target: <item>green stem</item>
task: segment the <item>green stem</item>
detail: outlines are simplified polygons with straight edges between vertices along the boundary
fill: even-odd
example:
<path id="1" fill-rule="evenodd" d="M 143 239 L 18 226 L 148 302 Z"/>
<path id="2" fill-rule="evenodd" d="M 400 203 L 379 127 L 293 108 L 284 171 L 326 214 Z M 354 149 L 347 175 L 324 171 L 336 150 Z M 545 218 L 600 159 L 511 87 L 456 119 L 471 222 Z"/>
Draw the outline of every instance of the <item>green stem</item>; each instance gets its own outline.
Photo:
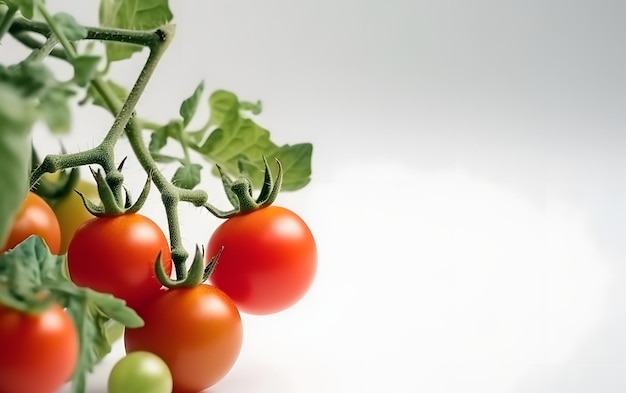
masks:
<path id="1" fill-rule="evenodd" d="M 13 22 L 18 11 L 18 7 L 9 7 L 2 17 L 2 19 L 0 22 L 0 42 L 2 39 L 13 23 Z"/>
<path id="2" fill-rule="evenodd" d="M 182 128 L 178 128 L 178 138 L 180 142 L 183 151 L 184 157 L 184 162 L 186 165 L 190 165 L 191 161 L 189 153 L 188 145 L 186 137 Z"/>
<path id="3" fill-rule="evenodd" d="M 33 51 L 27 56 L 26 60 L 31 61 L 40 62 L 48 56 L 59 42 L 59 41 L 56 35 L 52 34 L 48 38 L 44 44 L 39 48 Z"/>
<path id="4" fill-rule="evenodd" d="M 103 144 L 115 143 L 123 133 L 124 129 L 133 115 L 135 107 L 144 91 L 146 86 L 163 54 L 168 47 L 175 30 L 173 25 L 167 25 L 153 33 L 161 38 L 160 45 L 153 44 L 148 58 L 126 100 L 117 114 L 110 131 L 105 137 Z M 107 92 L 104 81 L 98 77 L 93 81 L 94 85 L 99 85 L 97 89 L 108 94 L 113 92 Z M 117 97 L 109 96 L 107 100 L 112 101 L 117 100 Z"/>
<path id="5" fill-rule="evenodd" d="M 120 42 L 148 47 L 153 47 L 163 40 L 162 38 L 154 35 L 154 30 L 135 30 L 121 29 L 109 27 L 102 27 L 84 26 L 87 30 L 87 40 L 109 41 Z M 51 33 L 51 26 L 46 23 L 38 22 L 19 17 L 17 17 L 9 29 L 10 33 L 14 35 L 25 32 L 32 32 L 47 36 Z"/>
<path id="6" fill-rule="evenodd" d="M 65 35 L 54 18 L 50 14 L 47 9 L 42 2 L 38 2 L 38 9 L 48 24 L 50 29 L 57 37 L 64 49 L 70 62 L 78 55 L 75 48 L 71 42 Z"/>
<path id="7" fill-rule="evenodd" d="M 163 125 L 156 123 L 144 118 L 137 118 L 137 120 L 141 125 L 142 129 L 146 130 L 155 131 L 163 127 Z"/>

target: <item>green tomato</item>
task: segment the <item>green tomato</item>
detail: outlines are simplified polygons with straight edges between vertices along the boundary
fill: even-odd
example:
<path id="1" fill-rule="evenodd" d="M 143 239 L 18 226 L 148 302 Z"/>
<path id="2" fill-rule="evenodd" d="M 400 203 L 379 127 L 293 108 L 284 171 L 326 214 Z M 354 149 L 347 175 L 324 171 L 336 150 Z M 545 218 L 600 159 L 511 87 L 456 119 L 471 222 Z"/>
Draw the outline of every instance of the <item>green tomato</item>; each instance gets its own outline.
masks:
<path id="1" fill-rule="evenodd" d="M 112 369 L 109 375 L 108 382 L 108 393 L 125 393 L 129 392 L 138 393 L 171 393 L 173 388 L 173 382 L 171 373 L 165 362 L 158 356 L 149 352 L 141 351 L 136 351 L 128 354 L 117 362 Z"/>

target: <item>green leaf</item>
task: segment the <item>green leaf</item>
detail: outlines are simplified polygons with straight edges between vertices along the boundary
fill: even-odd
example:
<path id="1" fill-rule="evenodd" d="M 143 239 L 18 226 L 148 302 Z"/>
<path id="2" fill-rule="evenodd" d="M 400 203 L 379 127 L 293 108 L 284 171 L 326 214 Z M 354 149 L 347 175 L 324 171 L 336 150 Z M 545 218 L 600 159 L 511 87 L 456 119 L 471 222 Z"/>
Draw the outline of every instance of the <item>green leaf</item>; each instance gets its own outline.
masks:
<path id="1" fill-rule="evenodd" d="M 144 324 L 143 320 L 139 317 L 135 311 L 125 305 L 125 303 L 109 294 L 101 293 L 91 290 L 86 290 L 86 294 L 95 305 L 106 315 L 113 320 L 119 322 L 128 327 L 133 328 L 138 328 L 143 326 Z"/>
<path id="2" fill-rule="evenodd" d="M 29 188 L 29 169 L 31 153 L 31 129 L 36 117 L 36 113 L 34 103 L 24 98 L 17 90 L 7 83 L 0 82 L 0 178 L 2 182 L 0 189 L 0 244 L 5 244 L 15 216 L 26 196 Z"/>
<path id="3" fill-rule="evenodd" d="M 239 118 L 239 102 L 237 96 L 231 92 L 224 90 L 217 90 L 211 94 L 209 98 L 210 116 L 210 124 L 218 127 L 227 122 L 231 123 Z"/>
<path id="4" fill-rule="evenodd" d="M 196 113 L 200 98 L 204 90 L 204 82 L 202 81 L 196 88 L 194 92 L 191 96 L 184 100 L 180 108 L 179 112 L 183 120 L 183 129 L 187 127 Z"/>
<path id="5" fill-rule="evenodd" d="M 61 134 L 62 133 L 67 133 L 70 131 L 72 122 L 70 105 L 68 92 L 60 89 L 50 89 L 41 97 L 39 106 L 44 120 L 52 132 Z"/>
<path id="6" fill-rule="evenodd" d="M 104 83 L 110 88 L 117 98 L 119 98 L 121 102 L 124 102 L 128 96 L 129 93 L 125 87 L 114 82 L 110 80 L 106 80 Z M 105 102 L 98 91 L 94 87 L 92 83 L 87 90 L 87 96 L 92 99 L 92 104 L 103 108 L 107 110 L 109 109 Z"/>
<path id="7" fill-rule="evenodd" d="M 25 98 L 31 98 L 40 96 L 46 89 L 58 84 L 51 71 L 43 64 L 39 62 L 25 61 L 8 67 L 0 66 L 0 82 L 4 82 L 10 85 L 15 89 L 19 91 L 20 95 Z"/>
<path id="8" fill-rule="evenodd" d="M 282 146 L 270 157 L 279 159 L 283 168 L 283 180 L 281 189 L 285 191 L 294 191 L 303 188 L 310 182 L 311 170 L 312 145 L 309 143 L 301 143 L 303 144 L 289 145 Z M 243 158 L 238 161 L 240 173 L 250 178 L 254 184 L 262 184 L 264 164 L 263 161 L 251 161 Z M 275 174 L 277 168 L 276 164 L 272 162 L 270 165 Z"/>
<path id="9" fill-rule="evenodd" d="M 261 113 L 262 109 L 262 102 L 258 101 L 255 103 L 245 101 L 241 101 L 243 102 L 240 102 L 240 110 L 244 111 L 248 111 L 252 113 L 254 115 L 258 115 Z"/>
<path id="10" fill-rule="evenodd" d="M 178 139 L 183 126 L 181 120 L 174 120 L 154 131 L 151 135 L 151 139 L 149 145 L 149 151 L 152 153 L 158 153 L 167 143 L 168 137 L 173 137 Z"/>
<path id="11" fill-rule="evenodd" d="M 188 189 L 192 189 L 200 183 L 201 179 L 201 175 L 202 165 L 190 163 L 181 165 L 176 171 L 172 178 L 172 184 L 182 188 Z"/>
<path id="12" fill-rule="evenodd" d="M 143 327 L 143 320 L 122 301 L 108 294 L 99 293 L 87 288 L 82 288 L 73 284 L 66 275 L 65 257 L 52 255 L 41 238 L 33 235 L 9 251 L 0 256 L 0 282 L 6 285 L 0 285 L 0 302 L 31 312 L 39 311 L 37 302 L 42 305 L 40 294 L 50 294 L 45 300 L 53 299 L 66 310 L 73 320 L 80 341 L 78 365 L 74 373 L 72 388 L 73 392 L 81 393 L 85 391 L 86 376 L 103 357 L 111 351 L 112 339 L 110 328 L 112 320 L 131 327 Z"/>
<path id="13" fill-rule="evenodd" d="M 54 15 L 53 18 L 56 22 L 60 28 L 65 37 L 71 41 L 77 41 L 86 38 L 88 33 L 87 28 L 79 24 L 72 15 L 62 12 Z"/>
<path id="14" fill-rule="evenodd" d="M 102 27 L 110 27 L 135 30 L 146 30 L 159 27 L 171 21 L 173 16 L 169 6 L 168 0 L 101 0 L 99 11 L 99 22 Z M 135 45 L 106 42 L 106 49 L 107 58 L 109 62 L 127 59 L 134 53 L 143 49 L 143 47 Z"/>
<path id="15" fill-rule="evenodd" d="M 9 7 L 18 8 L 23 17 L 27 19 L 32 19 L 34 15 L 36 5 L 35 0 L 7 0 L 0 2 L 8 5 Z"/>
<path id="16" fill-rule="evenodd" d="M 167 126 L 164 126 L 152 132 L 151 137 L 149 144 L 149 151 L 152 153 L 157 153 L 166 145 L 168 137 L 168 133 Z"/>
<path id="17" fill-rule="evenodd" d="M 85 87 L 89 84 L 96 74 L 97 72 L 99 63 L 101 59 L 99 56 L 87 55 L 82 55 L 75 58 L 72 62 L 74 70 L 74 76 L 73 80 L 78 86 Z"/>

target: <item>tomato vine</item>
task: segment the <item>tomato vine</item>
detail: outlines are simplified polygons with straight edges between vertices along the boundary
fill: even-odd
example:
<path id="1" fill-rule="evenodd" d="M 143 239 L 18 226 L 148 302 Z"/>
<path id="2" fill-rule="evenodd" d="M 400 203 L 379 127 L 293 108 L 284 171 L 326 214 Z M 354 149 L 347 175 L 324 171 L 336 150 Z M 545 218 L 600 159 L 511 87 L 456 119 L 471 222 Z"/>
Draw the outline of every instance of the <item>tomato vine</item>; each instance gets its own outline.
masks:
<path id="1" fill-rule="evenodd" d="M 207 381 L 188 384 L 180 380 L 181 369 L 173 369 L 174 386 L 213 384 L 229 370 L 237 356 L 242 341 L 238 305 L 219 289 L 205 283 L 214 271 L 224 247 L 213 242 L 208 256 L 197 246 L 191 265 L 187 270 L 188 253 L 183 244 L 178 211 L 180 203 L 189 203 L 227 221 L 270 207 L 282 190 L 296 191 L 310 182 L 312 145 L 304 143 L 278 145 L 270 139 L 270 132 L 255 122 L 262 109 L 261 102 L 242 101 L 231 91 L 219 89 L 208 95 L 210 114 L 199 129 L 189 128 L 206 91 L 204 81 L 199 82 L 191 95 L 183 100 L 174 119 L 161 124 L 139 116 L 135 109 L 149 82 L 175 36 L 174 17 L 167 0 L 100 0 L 98 27 L 83 25 L 67 12 L 51 13 L 44 0 L 0 0 L 0 43 L 10 37 L 31 51 L 14 64 L 0 64 L 0 177 L 5 182 L 0 192 L 0 273 L 0 303 L 25 315 L 38 315 L 55 304 L 72 316 L 80 343 L 77 364 L 74 374 L 73 392 L 84 392 L 87 374 L 110 349 L 109 326 L 124 325 L 138 335 L 155 325 L 148 320 L 145 327 L 141 317 L 157 318 L 160 303 L 203 295 L 208 301 L 216 296 L 230 309 L 228 324 L 211 312 L 202 318 L 208 330 L 212 324 L 233 330 L 232 347 L 221 371 Z M 100 143 L 86 150 L 47 155 L 40 161 L 31 130 L 41 121 L 52 133 L 61 135 L 72 132 L 72 113 L 77 95 L 83 95 L 78 104 L 99 106 L 112 115 L 112 123 Z M 75 188 L 84 205 L 80 217 L 62 224 L 63 246 L 47 244 L 46 239 L 27 227 L 19 242 L 6 243 L 29 194 L 38 193 L 53 207 L 49 214 L 61 212 Z M 107 259 L 124 260 L 127 256 L 153 294 L 143 305 L 132 286 L 119 291 L 111 282 L 138 281 L 122 276 L 106 282 L 106 275 L 115 276 L 123 267 L 111 265 L 100 269 L 94 282 L 91 253 L 98 252 L 103 265 Z M 112 251 L 103 239 L 122 233 L 119 222 L 149 221 L 158 242 L 140 252 L 132 252 L 132 228 L 127 228 L 127 246 Z M 117 144 L 123 140 L 131 146 L 134 157 L 146 173 L 146 184 L 136 201 L 131 200 L 122 168 L 129 157 L 116 157 Z M 149 53 L 130 90 L 114 81 L 110 66 L 146 49 Z M 220 179 L 233 209 L 223 211 L 209 202 L 209 193 L 199 187 L 206 162 L 213 166 L 212 174 Z M 153 184 L 159 192 L 166 214 L 168 239 L 148 218 L 138 215 Z M 295 295 L 278 307 L 266 307 L 264 313 L 283 309 L 297 300 L 312 282 L 317 256 L 312 236 L 307 234 L 308 254 L 301 259 L 308 269 Z M 78 189 L 80 167 L 90 167 L 98 197 L 93 200 Z M 46 62 L 51 56 L 70 64 L 74 75 L 68 80 L 60 80 Z M 160 163 L 179 166 L 170 179 L 160 169 Z M 178 144 L 180 155 L 164 151 L 167 143 Z M 206 358 L 217 356 L 207 341 Z M 164 351 L 162 355 L 167 364 L 173 352 Z M 258 259 L 272 250 L 258 249 Z M 154 330 L 155 337 L 170 332 Z M 301 262 L 284 260 L 283 265 Z M 99 44 L 103 53 L 92 49 Z M 94 251 L 93 243 L 104 248 Z M 51 184 L 49 176 L 59 175 Z M 21 261 L 34 262 L 22 267 Z"/>

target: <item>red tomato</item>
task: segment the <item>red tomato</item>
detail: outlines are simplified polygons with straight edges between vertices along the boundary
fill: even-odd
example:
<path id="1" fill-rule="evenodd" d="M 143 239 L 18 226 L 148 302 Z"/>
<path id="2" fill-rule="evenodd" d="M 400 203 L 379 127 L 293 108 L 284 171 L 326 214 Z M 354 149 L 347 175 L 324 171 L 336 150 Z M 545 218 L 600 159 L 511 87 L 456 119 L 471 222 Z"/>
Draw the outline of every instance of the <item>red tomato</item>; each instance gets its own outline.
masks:
<path id="1" fill-rule="evenodd" d="M 69 244 L 67 258 L 69 274 L 73 282 L 79 286 L 88 287 L 100 292 L 109 293 L 125 301 L 129 307 L 136 309 L 145 302 L 157 296 L 162 286 L 156 277 L 154 265 L 160 251 L 165 272 L 170 275 L 172 267 L 171 254 L 167 238 L 157 224 L 145 216 L 138 214 L 125 214 L 116 216 L 101 217 L 90 220 L 78 228 Z"/>
<path id="2" fill-rule="evenodd" d="M 230 298 L 217 288 L 204 284 L 193 287 L 165 290 L 155 299 L 138 310 L 138 314 L 144 319 L 145 326 L 135 329 L 126 329 L 124 337 L 126 352 L 145 351 L 155 354 L 165 362 L 171 371 L 175 393 L 196 393 L 213 385 L 222 379 L 231 369 L 240 353 L 243 337 L 242 321 L 238 310 Z"/>
<path id="3" fill-rule="evenodd" d="M 0 252 L 4 252 L 16 246 L 31 235 L 38 235 L 46 242 L 52 254 L 58 255 L 60 250 L 61 234 L 59 223 L 52 209 L 43 199 L 33 192 L 28 192 L 27 196 L 19 211 L 15 217 L 12 228 L 5 245 Z"/>
<path id="4" fill-rule="evenodd" d="M 249 213 L 232 217 L 220 225 L 213 234 L 208 243 L 206 255 L 207 259 L 215 255 L 221 247 L 224 247 L 215 269 L 209 280 L 214 285 L 231 297 L 241 311 L 252 314 L 268 314 L 283 310 L 293 305 L 307 292 L 313 281 L 317 267 L 317 250 L 314 238 L 306 223 L 292 211 L 281 207 L 269 206 Z"/>
<path id="5" fill-rule="evenodd" d="M 39 314 L 27 314 L 7 307 L 0 304 L 0 347 L 2 351 L 0 358 L 0 393 L 49 393 L 60 389 L 71 376 L 77 364 L 79 347 L 79 340 L 72 320 L 59 305 L 55 305 Z"/>

